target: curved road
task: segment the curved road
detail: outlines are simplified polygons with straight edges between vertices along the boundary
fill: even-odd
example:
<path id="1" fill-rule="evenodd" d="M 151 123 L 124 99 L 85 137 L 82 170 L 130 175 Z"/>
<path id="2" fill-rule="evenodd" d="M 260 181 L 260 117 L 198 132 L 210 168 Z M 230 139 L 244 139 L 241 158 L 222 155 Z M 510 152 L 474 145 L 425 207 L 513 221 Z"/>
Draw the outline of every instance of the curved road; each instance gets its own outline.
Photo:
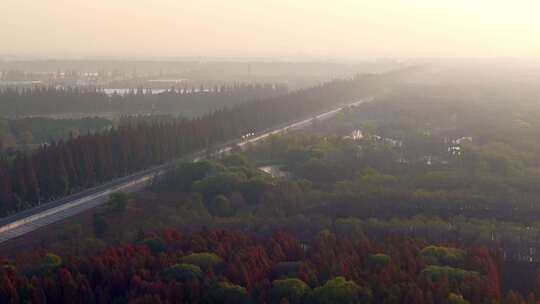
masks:
<path id="1" fill-rule="evenodd" d="M 128 193 L 136 192 L 151 184 L 155 177 L 163 174 L 175 166 L 176 161 L 148 169 L 80 192 L 46 204 L 23 211 L 11 216 L 0 219 L 0 244 L 30 232 L 100 205 L 106 202 L 111 193 L 120 191 Z M 342 105 L 323 112 L 311 117 L 254 134 L 248 137 L 226 143 L 215 149 L 211 156 L 220 156 L 228 153 L 235 147 L 243 148 L 261 141 L 269 136 L 303 128 L 310 125 L 313 119 L 324 120 L 333 117 L 346 107 L 359 105 L 368 99 Z M 205 158 L 206 153 L 202 151 L 182 159 L 190 161 L 197 161 Z"/>

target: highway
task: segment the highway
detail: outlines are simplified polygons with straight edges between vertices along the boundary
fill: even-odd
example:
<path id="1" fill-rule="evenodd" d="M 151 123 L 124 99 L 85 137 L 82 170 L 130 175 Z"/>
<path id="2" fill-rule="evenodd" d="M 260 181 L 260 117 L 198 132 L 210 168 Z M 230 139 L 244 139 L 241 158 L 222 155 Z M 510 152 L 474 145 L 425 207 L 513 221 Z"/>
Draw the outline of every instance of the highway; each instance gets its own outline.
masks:
<path id="1" fill-rule="evenodd" d="M 50 224 L 57 222 L 105 203 L 111 193 L 120 192 L 132 193 L 140 190 L 151 184 L 155 177 L 160 176 L 175 167 L 176 160 L 168 163 L 145 170 L 80 192 L 18 213 L 4 218 L 0 219 L 0 245 L 8 241 Z M 214 157 L 225 155 L 236 147 L 244 148 L 262 141 L 269 136 L 288 132 L 309 126 L 313 120 L 324 120 L 333 117 L 346 107 L 359 105 L 364 102 L 373 100 L 371 98 L 337 106 L 313 116 L 257 133 L 253 133 L 240 139 L 226 143 L 217 148 L 210 155 Z M 198 161 L 204 159 L 208 153 L 200 151 L 182 159 L 189 161 Z"/>

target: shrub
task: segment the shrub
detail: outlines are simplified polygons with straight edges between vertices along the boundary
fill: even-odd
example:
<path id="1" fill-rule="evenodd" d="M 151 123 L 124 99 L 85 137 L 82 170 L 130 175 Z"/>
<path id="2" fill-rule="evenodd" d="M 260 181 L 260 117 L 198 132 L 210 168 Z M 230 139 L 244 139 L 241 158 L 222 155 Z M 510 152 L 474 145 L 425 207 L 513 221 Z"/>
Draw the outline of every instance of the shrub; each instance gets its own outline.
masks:
<path id="1" fill-rule="evenodd" d="M 370 289 L 359 286 L 353 281 L 348 281 L 343 277 L 337 277 L 328 281 L 323 285 L 312 290 L 308 297 L 308 303 L 319 304 L 326 304 L 337 303 L 352 304 L 369 303 L 371 302 L 372 294 Z"/>
<path id="2" fill-rule="evenodd" d="M 185 263 L 195 265 L 201 268 L 201 269 L 208 270 L 222 263 L 222 259 L 217 255 L 213 253 L 193 253 L 182 258 L 182 262 Z"/>
<path id="3" fill-rule="evenodd" d="M 422 258 L 425 263 L 429 265 L 440 265 L 455 266 L 463 264 L 466 254 L 463 250 L 455 248 L 442 247 L 438 246 L 426 246 L 420 253 Z"/>
<path id="4" fill-rule="evenodd" d="M 299 279 L 293 278 L 287 278 L 289 279 L 278 280 L 272 281 L 272 287 L 270 292 L 272 301 L 275 303 L 280 303 L 282 299 L 287 299 L 291 304 L 296 303 L 300 303 L 305 295 L 309 289 L 309 287 L 306 283 Z"/>
<path id="5" fill-rule="evenodd" d="M 164 270 L 164 275 L 167 279 L 171 280 L 182 281 L 189 281 L 196 280 L 202 278 L 203 274 L 202 270 L 199 266 L 185 263 L 177 264 L 168 268 Z"/>

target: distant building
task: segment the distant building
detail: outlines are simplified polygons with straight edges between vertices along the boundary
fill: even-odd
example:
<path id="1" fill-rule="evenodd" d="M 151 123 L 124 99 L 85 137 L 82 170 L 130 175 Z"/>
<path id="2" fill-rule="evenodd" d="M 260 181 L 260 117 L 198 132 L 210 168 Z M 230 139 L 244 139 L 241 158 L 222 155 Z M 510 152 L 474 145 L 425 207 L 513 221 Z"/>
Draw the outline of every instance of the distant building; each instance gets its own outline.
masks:
<path id="1" fill-rule="evenodd" d="M 472 137 L 461 137 L 457 139 L 451 141 L 452 145 L 448 147 L 448 152 L 453 155 L 458 156 L 460 156 L 462 153 L 462 149 L 461 145 L 466 142 L 471 142 L 473 141 Z"/>
<path id="2" fill-rule="evenodd" d="M 473 141 L 472 137 L 460 137 L 460 138 L 453 140 L 452 141 L 453 144 L 460 145 L 464 142 L 466 141 L 471 142 Z"/>
<path id="3" fill-rule="evenodd" d="M 398 147 L 402 147 L 403 143 L 402 141 L 390 138 L 387 138 L 376 135 L 372 135 L 371 138 L 380 141 L 390 144 L 391 146 Z"/>
<path id="4" fill-rule="evenodd" d="M 359 130 L 355 130 L 349 135 L 344 137 L 344 138 L 349 139 L 355 140 L 359 140 L 364 138 L 363 133 Z"/>

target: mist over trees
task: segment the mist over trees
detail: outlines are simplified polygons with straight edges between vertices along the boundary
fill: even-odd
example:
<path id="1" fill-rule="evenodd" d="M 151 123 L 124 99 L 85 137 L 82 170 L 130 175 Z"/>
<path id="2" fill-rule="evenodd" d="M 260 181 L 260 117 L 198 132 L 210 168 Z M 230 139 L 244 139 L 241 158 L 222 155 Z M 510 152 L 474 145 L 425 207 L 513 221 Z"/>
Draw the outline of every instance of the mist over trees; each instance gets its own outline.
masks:
<path id="1" fill-rule="evenodd" d="M 238 84 L 229 86 L 224 85 L 208 87 L 201 86 L 196 88 L 171 88 L 161 93 L 155 93 L 150 89 L 132 89 L 125 93 L 113 91 L 112 94 L 108 94 L 102 89 L 94 87 L 83 87 L 75 86 L 63 88 L 40 86 L 32 88 L 25 88 L 9 87 L 0 89 L 0 111 L 3 116 L 14 117 L 32 115 L 53 115 L 75 113 L 84 113 L 88 115 L 92 113 L 125 114 L 145 114 L 160 113 L 184 115 L 188 117 L 198 116 L 217 109 L 256 99 L 264 99 L 279 95 L 287 94 L 287 86 L 270 84 Z"/>
<path id="2" fill-rule="evenodd" d="M 150 188 L 133 196 L 115 192 L 108 203 L 55 227 L 49 227 L 5 248 L 13 258 L 0 273 L 0 295 L 7 301 L 68 302 L 67 295 L 85 295 L 85 299 L 69 296 L 70 301 L 146 303 L 175 302 L 229 303 L 484 303 L 518 304 L 533 303 L 539 299 L 540 224 L 537 183 L 540 164 L 538 90 L 522 85 L 520 90 L 511 90 L 517 84 L 435 84 L 439 79 L 408 72 L 405 82 L 399 73 L 363 76 L 348 80 L 335 80 L 318 87 L 225 108 L 195 119 L 154 116 L 123 117 L 112 129 L 53 143 L 35 151 L 4 159 L 0 177 L 5 214 L 33 205 L 36 200 L 55 197 L 208 148 L 249 133 L 294 120 L 358 98 L 376 96 L 374 101 L 347 108 L 329 120 L 314 121 L 308 128 L 289 134 L 269 137 L 265 142 L 219 159 L 179 163 Z"/>
<path id="3" fill-rule="evenodd" d="M 268 0 L 138 1 L 0 0 L 0 205 L 0 304 L 457 304 L 540 304 L 540 1 L 392 1 Z"/>
<path id="4" fill-rule="evenodd" d="M 63 141 L 53 142 L 32 153 L 19 153 L 12 159 L 5 159 L 0 161 L 0 187 L 1 211 L 5 214 L 24 209 L 73 192 L 102 183 L 121 176 L 192 153 L 241 136 L 249 132 L 255 132 L 311 114 L 337 104 L 368 96 L 381 91 L 383 87 L 389 85 L 400 73 L 392 73 L 385 75 L 375 75 L 359 76 L 349 80 L 336 80 L 320 86 L 266 99 L 257 100 L 221 109 L 195 119 L 177 119 L 170 123 L 152 122 L 145 124 L 130 124 L 98 133 L 81 136 Z M 97 92 L 87 93 L 89 98 L 96 96 Z"/>

